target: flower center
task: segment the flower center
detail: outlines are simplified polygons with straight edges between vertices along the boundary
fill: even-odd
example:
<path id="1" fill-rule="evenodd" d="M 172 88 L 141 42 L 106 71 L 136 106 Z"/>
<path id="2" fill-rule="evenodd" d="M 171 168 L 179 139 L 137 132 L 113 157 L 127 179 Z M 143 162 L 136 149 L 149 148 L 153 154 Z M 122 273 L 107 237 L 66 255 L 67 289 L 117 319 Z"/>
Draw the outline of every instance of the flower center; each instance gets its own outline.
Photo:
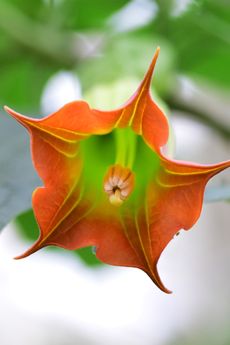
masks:
<path id="1" fill-rule="evenodd" d="M 124 129 L 116 129 L 114 132 L 116 147 L 115 164 L 110 166 L 104 178 L 104 190 L 108 195 L 110 203 L 115 206 L 120 206 L 128 197 L 134 189 L 134 174 L 131 170 L 135 161 L 137 140 L 137 136 L 129 127 Z"/>
<path id="2" fill-rule="evenodd" d="M 115 164 L 115 165 L 110 166 L 104 178 L 104 190 L 107 195 L 108 195 L 110 203 L 115 206 L 119 206 L 126 200 L 133 190 L 135 181 L 134 175 L 132 171 L 128 168 L 126 168 L 119 164 Z"/>

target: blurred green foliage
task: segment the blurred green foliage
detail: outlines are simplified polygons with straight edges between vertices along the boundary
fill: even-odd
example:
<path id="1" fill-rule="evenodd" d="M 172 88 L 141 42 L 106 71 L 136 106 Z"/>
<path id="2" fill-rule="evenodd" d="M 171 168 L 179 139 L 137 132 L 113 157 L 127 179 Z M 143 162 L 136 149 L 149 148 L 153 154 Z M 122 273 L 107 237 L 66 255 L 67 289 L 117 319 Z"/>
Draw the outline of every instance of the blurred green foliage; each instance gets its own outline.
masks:
<path id="1" fill-rule="evenodd" d="M 108 1 L 104 0 L 100 1 L 84 0 L 69 0 L 67 1 L 62 1 L 58 10 L 58 5 L 57 8 L 57 12 L 61 11 L 62 24 L 66 29 L 77 30 L 82 30 L 97 29 L 97 31 L 100 27 L 103 31 L 105 22 L 114 12 L 118 10 L 123 6 L 129 2 L 126 0 L 116 0 Z"/>
<path id="2" fill-rule="evenodd" d="M 228 69 L 230 58 L 230 6 L 227 0 L 201 0 L 191 1 L 183 12 L 175 16 L 175 1 L 152 1 L 157 7 L 156 13 L 150 21 L 138 28 L 118 33 L 119 29 L 110 25 L 111 17 L 131 1 L 124 0 L 101 0 L 97 1 L 89 0 L 0 0 L 0 71 L 1 75 L 0 92 L 0 104 L 6 103 L 23 111 L 39 112 L 39 105 L 42 89 L 49 77 L 56 71 L 67 68 L 77 72 L 81 76 L 83 84 L 87 89 L 93 83 L 115 79 L 124 74 L 140 77 L 156 46 L 161 45 L 162 49 L 160 81 L 157 86 L 162 93 L 169 92 L 173 85 L 173 77 L 178 72 L 205 79 L 222 87 L 230 88 L 230 79 Z M 100 37 L 102 41 L 100 48 L 93 54 L 89 52 L 84 55 L 85 47 L 83 41 L 93 34 Z M 78 34 L 83 37 L 82 41 L 75 40 Z M 144 7 L 147 1 L 143 1 Z"/>

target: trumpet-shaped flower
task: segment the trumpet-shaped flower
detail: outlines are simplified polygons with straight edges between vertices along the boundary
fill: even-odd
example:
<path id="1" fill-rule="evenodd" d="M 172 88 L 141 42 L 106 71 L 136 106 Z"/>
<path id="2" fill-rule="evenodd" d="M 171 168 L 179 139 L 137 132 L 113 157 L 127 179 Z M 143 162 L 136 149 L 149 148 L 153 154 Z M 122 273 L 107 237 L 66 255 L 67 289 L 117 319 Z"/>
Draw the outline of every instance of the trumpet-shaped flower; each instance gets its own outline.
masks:
<path id="1" fill-rule="evenodd" d="M 6 107 L 5 110 L 27 129 L 31 138 L 31 147 L 33 163 L 44 184 L 33 192 L 32 202 L 34 211 L 40 230 L 40 236 L 31 248 L 18 258 L 25 257 L 49 244 L 69 249 L 76 249 L 87 246 L 96 246 L 96 256 L 103 262 L 114 265 L 136 267 L 145 271 L 156 285 L 165 292 L 169 293 L 162 283 L 157 270 L 157 263 L 162 252 L 169 242 L 180 229 L 189 230 L 200 216 L 205 186 L 209 179 L 221 171 L 230 166 L 230 161 L 212 165 L 202 165 L 172 160 L 166 157 L 162 149 L 167 144 L 169 132 L 168 122 L 163 112 L 150 96 L 150 83 L 159 52 L 158 48 L 143 81 L 132 97 L 119 109 L 108 111 L 93 109 L 84 101 L 76 101 L 66 105 L 56 112 L 42 119 L 28 118 Z"/>

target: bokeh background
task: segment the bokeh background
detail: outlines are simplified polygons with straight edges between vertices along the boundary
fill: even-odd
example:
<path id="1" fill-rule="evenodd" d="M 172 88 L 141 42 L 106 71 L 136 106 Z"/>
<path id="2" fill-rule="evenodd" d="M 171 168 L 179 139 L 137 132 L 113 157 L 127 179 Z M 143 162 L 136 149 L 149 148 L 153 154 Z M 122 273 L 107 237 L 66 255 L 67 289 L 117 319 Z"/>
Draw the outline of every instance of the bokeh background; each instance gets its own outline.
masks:
<path id="1" fill-rule="evenodd" d="M 181 231 L 164 252 L 159 263 L 159 270 L 166 285 L 175 292 L 171 295 L 166 295 L 157 289 L 145 274 L 137 269 L 113 267 L 100 264 L 89 247 L 73 253 L 58 249 L 45 249 L 24 260 L 15 261 L 11 258 L 24 251 L 37 236 L 38 231 L 31 209 L 31 192 L 40 183 L 31 165 L 27 133 L 3 112 L 2 108 L 5 104 L 24 114 L 40 117 L 56 110 L 68 101 L 84 98 L 93 106 L 106 109 L 121 105 L 133 92 L 144 75 L 156 47 L 160 45 L 161 51 L 153 81 L 153 93 L 170 118 L 172 130 L 169 152 L 180 159 L 203 163 L 212 163 L 230 159 L 230 4 L 227 0 L 7 0 L 0 0 L 0 223 L 2 230 L 0 236 L 0 345 L 59 345 L 230 345 L 230 238 L 229 225 L 230 175 L 228 171 L 213 180 L 207 189 L 201 218 L 190 232 Z"/>

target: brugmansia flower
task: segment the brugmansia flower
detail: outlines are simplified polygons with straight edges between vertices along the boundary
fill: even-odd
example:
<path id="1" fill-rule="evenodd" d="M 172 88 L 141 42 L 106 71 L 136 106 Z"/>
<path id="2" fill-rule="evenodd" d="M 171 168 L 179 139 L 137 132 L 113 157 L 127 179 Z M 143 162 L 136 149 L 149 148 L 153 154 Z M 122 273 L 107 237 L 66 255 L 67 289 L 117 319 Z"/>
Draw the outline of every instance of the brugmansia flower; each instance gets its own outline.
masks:
<path id="1" fill-rule="evenodd" d="M 155 284 L 164 292 L 169 293 L 161 281 L 157 269 L 157 264 L 162 251 L 177 232 L 181 229 L 189 230 L 199 217 L 201 210 L 205 185 L 211 177 L 230 166 L 230 161 L 212 165 L 200 165 L 172 160 L 166 157 L 162 149 L 167 143 L 169 132 L 168 122 L 163 112 L 150 96 L 150 85 L 153 72 L 159 52 L 158 48 L 144 79 L 135 93 L 122 108 L 110 111 L 91 109 L 85 101 L 76 101 L 68 104 L 56 112 L 42 119 L 28 118 L 6 107 L 5 110 L 27 129 L 31 137 L 31 146 L 33 163 L 44 184 L 33 192 L 32 202 L 36 218 L 40 228 L 40 237 L 32 247 L 18 258 L 23 258 L 48 245 L 54 245 L 69 249 L 75 249 L 87 246 L 96 246 L 96 256 L 105 263 L 139 268 L 146 272 Z"/>

